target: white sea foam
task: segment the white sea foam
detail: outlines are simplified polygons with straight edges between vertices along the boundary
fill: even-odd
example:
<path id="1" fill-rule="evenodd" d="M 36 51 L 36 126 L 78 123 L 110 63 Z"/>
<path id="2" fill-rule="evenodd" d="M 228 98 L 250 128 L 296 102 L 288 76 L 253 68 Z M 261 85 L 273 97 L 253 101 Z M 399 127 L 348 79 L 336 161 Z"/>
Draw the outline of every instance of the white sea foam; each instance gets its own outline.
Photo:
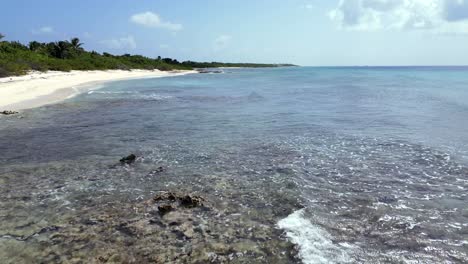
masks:
<path id="1" fill-rule="evenodd" d="M 99 91 L 91 90 L 93 91 L 89 91 L 88 94 L 133 94 L 137 92 L 129 91 Z"/>
<path id="2" fill-rule="evenodd" d="M 286 235 L 291 242 L 297 245 L 299 252 L 299 256 L 305 264 L 351 263 L 352 261 L 345 249 L 333 243 L 331 239 L 331 235 L 319 227 L 311 223 L 312 222 L 304 217 L 304 210 L 299 210 L 278 222 L 278 227 L 286 231 Z M 347 247 L 348 250 L 351 247 Z"/>
<path id="3" fill-rule="evenodd" d="M 142 96 L 141 98 L 145 99 L 156 100 L 166 100 L 174 98 L 174 96 L 158 94 L 154 93 L 151 94 Z"/>
<path id="4" fill-rule="evenodd" d="M 161 94 L 154 93 L 146 94 L 138 92 L 130 91 L 89 91 L 88 94 L 94 94 L 115 95 L 128 95 L 132 97 L 133 98 L 139 99 L 154 100 L 166 100 L 174 98 L 174 96 Z"/>

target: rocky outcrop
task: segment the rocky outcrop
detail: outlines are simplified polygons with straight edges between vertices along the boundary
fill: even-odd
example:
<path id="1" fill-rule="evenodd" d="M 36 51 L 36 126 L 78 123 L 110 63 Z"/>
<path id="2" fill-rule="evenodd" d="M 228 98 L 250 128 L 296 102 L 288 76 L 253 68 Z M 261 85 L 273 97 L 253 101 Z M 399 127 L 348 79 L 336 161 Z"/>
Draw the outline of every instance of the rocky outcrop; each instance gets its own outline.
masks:
<path id="1" fill-rule="evenodd" d="M 3 115 L 12 115 L 20 113 L 16 111 L 4 110 L 5 111 L 1 111 L 0 114 Z"/>
<path id="2" fill-rule="evenodd" d="M 135 156 L 137 155 L 131 154 L 129 156 L 123 157 L 124 158 L 120 159 L 120 163 L 123 164 L 127 164 L 129 165 L 135 162 L 137 157 Z"/>
<path id="3" fill-rule="evenodd" d="M 191 208 L 203 206 L 204 200 L 202 197 L 195 195 L 178 193 L 172 192 L 168 192 L 164 191 L 159 193 L 151 199 L 155 202 L 169 202 L 174 204 L 174 203 L 179 207 Z"/>
<path id="4" fill-rule="evenodd" d="M 45 263 L 69 262 L 98 263 L 290 263 L 301 263 L 293 257 L 297 254 L 293 244 L 281 237 L 284 232 L 276 227 L 277 215 L 286 215 L 295 210 L 294 195 L 289 200 L 278 193 L 267 202 L 250 189 L 239 187 L 237 179 L 218 178 L 208 175 L 205 189 L 189 188 L 196 184 L 196 177 L 187 178 L 183 185 L 165 187 L 164 178 L 173 176 L 162 173 L 150 180 L 142 175 L 141 179 L 127 177 L 128 170 L 110 170 L 114 176 L 121 172 L 122 179 L 126 179 L 130 182 L 141 180 L 146 184 L 152 180 L 161 186 L 153 191 L 149 187 L 144 195 L 129 195 L 120 188 L 115 192 L 122 196 L 110 195 L 105 192 L 99 193 L 97 188 L 81 197 L 82 208 L 73 203 L 77 211 L 67 209 L 57 216 L 57 220 L 43 223 L 27 231 L 14 226 L 6 232 L 10 237 L 0 237 L 11 248 L 26 245 L 28 258 L 38 260 Z M 0 256 L 17 257 L 19 252 L 5 252 L 0 251 Z M 228 186 L 236 186 L 235 190 L 240 190 L 245 192 L 234 192 L 224 189 Z M 142 163 L 140 168 L 143 173 L 149 164 Z M 40 250 L 31 250 L 31 248 L 40 246 Z M 136 189 L 130 186 L 131 193 Z"/>
<path id="5" fill-rule="evenodd" d="M 202 69 L 198 70 L 198 73 L 205 74 L 218 74 L 225 73 L 221 70 L 213 70 Z"/>
<path id="6" fill-rule="evenodd" d="M 165 168 L 161 166 L 157 168 L 158 169 L 153 170 L 148 174 L 150 175 L 154 175 L 159 174 L 165 171 Z"/>
<path id="7" fill-rule="evenodd" d="M 158 210 L 161 216 L 163 216 L 168 213 L 174 209 L 172 206 L 173 205 L 165 204 L 163 205 L 158 206 Z"/>

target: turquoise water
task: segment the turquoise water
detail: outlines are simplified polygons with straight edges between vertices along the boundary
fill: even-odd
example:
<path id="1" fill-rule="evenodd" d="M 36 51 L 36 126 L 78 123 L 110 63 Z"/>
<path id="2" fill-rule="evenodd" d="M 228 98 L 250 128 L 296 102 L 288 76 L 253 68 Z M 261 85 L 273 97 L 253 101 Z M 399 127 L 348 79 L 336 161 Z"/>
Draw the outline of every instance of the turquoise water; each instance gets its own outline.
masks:
<path id="1" fill-rule="evenodd" d="M 225 69 L 223 74 L 199 74 L 167 78 L 123 81 L 106 84 L 101 88 L 58 104 L 25 111 L 22 118 L 2 117 L 0 124 L 0 200 L 0 236 L 0 257 L 14 263 L 36 259 L 51 262 L 59 262 L 75 258 L 138 262 L 154 261 L 155 256 L 164 256 L 164 262 L 205 261 L 243 263 L 416 263 L 467 263 L 468 257 L 468 67 L 337 68 L 301 68 L 270 69 Z M 187 219 L 178 224 L 140 210 L 149 210 L 144 203 L 159 191 L 180 191 L 201 195 L 209 202 L 206 210 L 182 211 Z M 118 159 L 134 152 L 139 158 L 132 166 L 120 166 Z M 165 172 L 154 172 L 161 165 Z M 121 254 L 122 244 L 129 249 Z"/>

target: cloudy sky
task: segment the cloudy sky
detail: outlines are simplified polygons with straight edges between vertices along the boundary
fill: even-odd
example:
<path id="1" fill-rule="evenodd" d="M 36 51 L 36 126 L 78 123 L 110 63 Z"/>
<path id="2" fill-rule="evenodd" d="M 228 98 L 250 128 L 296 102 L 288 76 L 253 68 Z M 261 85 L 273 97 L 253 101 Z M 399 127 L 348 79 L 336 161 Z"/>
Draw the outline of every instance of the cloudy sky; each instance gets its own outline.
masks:
<path id="1" fill-rule="evenodd" d="M 87 49 L 110 52 L 115 54 L 130 53 L 177 58 L 181 60 L 248 62 L 286 62 L 307 65 L 468 65 L 468 0 L 228 0 L 98 0 L 57 1 L 53 0 L 17 0 L 2 2 L 2 14 L 0 18 L 0 32 L 7 36 L 8 40 L 27 42 L 32 40 L 49 41 L 77 36 L 81 38 Z"/>

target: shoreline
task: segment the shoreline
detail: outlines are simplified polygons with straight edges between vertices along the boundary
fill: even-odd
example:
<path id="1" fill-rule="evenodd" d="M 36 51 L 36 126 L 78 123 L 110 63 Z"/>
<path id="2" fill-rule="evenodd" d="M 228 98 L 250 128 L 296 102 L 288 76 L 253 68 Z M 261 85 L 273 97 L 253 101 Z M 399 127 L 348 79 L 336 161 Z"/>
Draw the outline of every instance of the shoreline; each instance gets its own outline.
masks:
<path id="1" fill-rule="evenodd" d="M 102 88 L 98 85 L 108 82 L 135 79 L 154 78 L 169 77 L 197 73 L 197 71 L 172 71 L 168 72 L 156 70 L 133 70 L 129 71 L 119 70 L 110 70 L 106 71 L 79 71 L 61 72 L 57 71 L 39 72 L 32 72 L 26 75 L 0 78 L 0 110 L 10 110 L 15 111 L 33 108 L 55 103 L 62 101 L 88 91 L 94 90 Z"/>

